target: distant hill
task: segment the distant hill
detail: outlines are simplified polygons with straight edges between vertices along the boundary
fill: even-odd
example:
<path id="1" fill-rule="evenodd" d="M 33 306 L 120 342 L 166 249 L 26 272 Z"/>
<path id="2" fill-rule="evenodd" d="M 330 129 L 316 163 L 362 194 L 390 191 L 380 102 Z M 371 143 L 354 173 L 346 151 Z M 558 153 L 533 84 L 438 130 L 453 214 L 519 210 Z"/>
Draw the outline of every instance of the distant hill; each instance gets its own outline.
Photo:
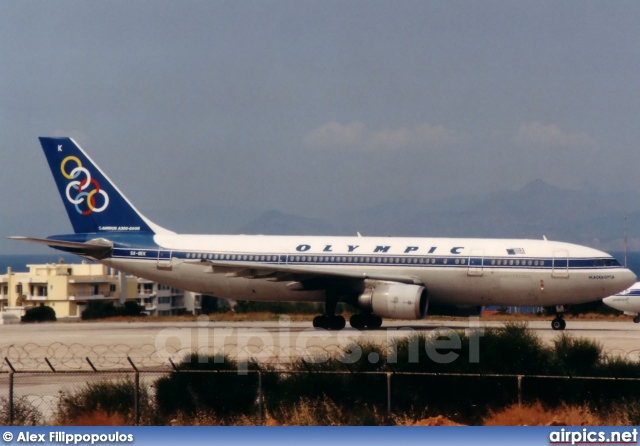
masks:
<path id="1" fill-rule="evenodd" d="M 479 197 L 465 196 L 429 204 L 411 203 L 392 203 L 352 213 L 336 220 L 341 221 L 351 230 L 355 228 L 368 235 L 468 237 L 525 238 L 539 239 L 544 235 L 551 239 L 573 242 L 605 249 L 623 249 L 625 215 L 627 219 L 630 249 L 640 249 L 640 195 L 626 192 L 610 194 L 600 193 L 588 187 L 582 190 L 569 190 L 550 185 L 538 179 L 516 191 L 500 192 Z"/>
<path id="2" fill-rule="evenodd" d="M 177 232 L 190 233 L 255 234 L 276 235 L 354 235 L 358 232 L 367 236 L 489 237 L 541 239 L 543 235 L 550 239 L 582 244 L 609 251 L 623 251 L 624 220 L 627 216 L 629 251 L 640 251 L 640 194 L 633 192 L 603 193 L 593 186 L 586 186 L 579 190 L 562 189 L 537 179 L 518 190 L 497 192 L 491 194 L 458 196 L 430 203 L 406 201 L 391 202 L 317 219 L 288 214 L 277 210 L 263 212 L 240 207 L 219 206 L 171 211 L 144 212 L 159 224 Z M 38 213 L 6 213 L 0 221 L 0 234 L 42 236 L 71 231 L 71 227 L 62 211 L 49 215 Z M 43 247 L 29 247 L 15 242 L 0 240 L 0 254 L 47 252 Z"/>
<path id="3" fill-rule="evenodd" d="M 592 187 L 576 190 L 562 189 L 537 179 L 518 190 L 500 192 L 483 196 L 463 196 L 432 203 L 402 202 L 392 202 L 333 216 L 330 224 L 326 221 L 295 216 L 273 211 L 260 215 L 249 224 L 242 227 L 242 233 L 327 235 L 355 235 L 356 230 L 364 235 L 391 236 L 473 237 L 522 238 L 540 239 L 544 236 L 550 239 L 572 242 L 609 250 L 623 250 L 624 218 L 627 217 L 630 250 L 640 250 L 640 195 L 628 192 L 607 194 L 598 192 Z"/>

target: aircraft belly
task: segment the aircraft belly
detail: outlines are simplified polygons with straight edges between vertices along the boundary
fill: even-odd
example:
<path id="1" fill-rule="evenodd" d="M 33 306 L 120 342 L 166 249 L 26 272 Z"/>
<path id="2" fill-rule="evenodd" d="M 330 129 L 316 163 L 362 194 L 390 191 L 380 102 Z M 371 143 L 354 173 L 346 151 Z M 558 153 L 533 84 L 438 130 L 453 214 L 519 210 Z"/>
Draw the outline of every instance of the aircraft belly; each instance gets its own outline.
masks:
<path id="1" fill-rule="evenodd" d="M 158 282 L 183 290 L 237 300 L 268 301 L 277 301 L 324 302 L 324 292 L 316 292 L 292 291 L 287 286 L 287 282 L 272 282 L 262 279 L 248 279 L 240 277 L 228 277 L 223 274 L 211 274 L 211 267 L 204 267 L 182 264 L 174 265 L 171 270 L 158 269 L 155 261 L 148 261 L 109 259 L 102 262 L 107 265 L 130 274 Z"/>
<path id="2" fill-rule="evenodd" d="M 466 267 L 447 270 L 440 269 L 424 270 L 415 269 L 412 274 L 425 284 L 431 302 L 453 305 L 465 305 L 544 306 L 579 303 L 596 300 L 617 293 L 620 286 L 613 278 L 614 274 L 596 274 L 592 271 L 570 271 L 568 276 L 554 277 L 550 270 L 505 272 L 501 270 L 485 268 L 481 275 L 468 273 Z M 222 273 L 213 273 L 211 267 L 182 263 L 175 264 L 169 269 L 158 268 L 157 261 L 145 260 L 115 259 L 102 260 L 106 264 L 127 273 L 189 291 L 240 300 L 271 301 L 324 301 L 324 293 L 320 291 L 293 291 L 287 287 L 287 282 L 274 282 L 264 279 L 252 279 L 240 277 L 229 277 Z"/>
<path id="3" fill-rule="evenodd" d="M 494 305 L 517 306 L 542 306 L 588 302 L 608 295 L 604 286 L 597 287 L 593 282 L 588 280 L 588 273 L 572 272 L 569 277 L 553 278 L 550 271 L 528 271 L 508 273 L 485 268 L 482 275 L 470 275 L 465 271 L 436 271 L 422 278 L 428 291 L 431 302 L 442 304 L 457 305 L 478 305 L 487 306 Z M 615 282 L 610 284 L 615 288 Z"/>

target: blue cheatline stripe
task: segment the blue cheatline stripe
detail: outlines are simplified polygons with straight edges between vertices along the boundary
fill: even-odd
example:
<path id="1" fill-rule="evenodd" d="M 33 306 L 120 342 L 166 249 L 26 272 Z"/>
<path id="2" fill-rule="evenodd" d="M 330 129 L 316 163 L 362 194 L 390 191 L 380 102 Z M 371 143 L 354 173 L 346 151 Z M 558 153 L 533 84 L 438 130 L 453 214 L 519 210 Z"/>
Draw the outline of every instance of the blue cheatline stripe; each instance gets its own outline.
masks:
<path id="1" fill-rule="evenodd" d="M 513 257 L 476 257 L 448 256 L 444 257 L 426 256 L 334 255 L 309 255 L 273 253 L 243 253 L 217 252 L 172 251 L 152 249 L 114 248 L 113 257 L 123 259 L 158 260 L 168 260 L 172 257 L 183 260 L 206 260 L 230 262 L 264 264 L 367 266 L 405 267 L 460 268 L 478 267 L 496 269 L 548 269 L 554 267 L 558 269 L 587 270 L 609 268 L 623 268 L 618 262 L 610 258 L 592 258 L 570 259 L 536 258 L 530 257 L 514 259 Z"/>
<path id="2" fill-rule="evenodd" d="M 626 290 L 617 294 L 614 296 L 621 297 L 640 296 L 640 289 L 635 289 L 631 290 Z"/>

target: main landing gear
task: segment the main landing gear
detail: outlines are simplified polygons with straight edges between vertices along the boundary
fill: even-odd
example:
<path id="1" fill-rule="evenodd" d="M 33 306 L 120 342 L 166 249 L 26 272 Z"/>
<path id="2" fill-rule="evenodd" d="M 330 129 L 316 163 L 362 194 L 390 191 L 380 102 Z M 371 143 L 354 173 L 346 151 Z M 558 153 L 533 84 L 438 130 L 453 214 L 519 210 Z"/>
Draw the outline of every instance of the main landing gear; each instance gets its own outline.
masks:
<path id="1" fill-rule="evenodd" d="M 341 330 L 347 325 L 344 317 L 335 314 L 335 312 L 339 298 L 337 290 L 326 290 L 325 313 L 314 318 L 313 323 L 314 328 L 320 328 L 330 330 Z M 359 313 L 351 316 L 349 322 L 351 326 L 356 329 L 361 329 L 365 328 L 376 329 L 381 327 L 382 323 L 382 318 L 372 313 Z"/>
<path id="2" fill-rule="evenodd" d="M 344 317 L 335 314 L 338 301 L 338 293 L 334 290 L 326 290 L 325 314 L 318 316 L 313 319 L 313 324 L 314 328 L 321 328 L 331 330 L 340 330 L 346 326 L 346 322 Z"/>
<path id="3" fill-rule="evenodd" d="M 636 315 L 633 319 L 633 322 L 636 323 L 640 323 L 640 315 Z"/>
<path id="4" fill-rule="evenodd" d="M 367 328 L 376 329 L 381 327 L 382 323 L 382 318 L 376 315 L 369 313 L 359 313 L 351 316 L 350 321 L 350 325 L 354 328 L 358 329 Z"/>
<path id="5" fill-rule="evenodd" d="M 316 328 L 321 328 L 331 330 L 340 330 L 346 326 L 346 322 L 344 317 L 338 315 L 334 315 L 322 314 L 324 315 L 316 316 L 313 320 L 313 326 Z"/>
<path id="6" fill-rule="evenodd" d="M 556 307 L 556 318 L 551 322 L 551 326 L 553 330 L 564 330 L 566 327 L 566 323 L 563 318 L 564 310 L 565 312 L 564 305 L 559 305 L 557 306 Z"/>

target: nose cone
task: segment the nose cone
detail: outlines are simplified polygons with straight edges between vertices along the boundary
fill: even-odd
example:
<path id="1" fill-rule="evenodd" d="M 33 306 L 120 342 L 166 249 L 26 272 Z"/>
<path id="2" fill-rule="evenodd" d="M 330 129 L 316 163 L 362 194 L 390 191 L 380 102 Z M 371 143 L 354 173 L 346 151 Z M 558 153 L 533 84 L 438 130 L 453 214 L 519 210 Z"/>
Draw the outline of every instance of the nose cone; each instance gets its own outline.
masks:
<path id="1" fill-rule="evenodd" d="M 603 303 L 608 306 L 617 310 L 624 311 L 632 311 L 636 312 L 640 310 L 640 301 L 637 296 L 632 296 L 628 295 L 625 290 L 625 294 L 621 293 L 611 296 L 602 299 Z"/>
<path id="2" fill-rule="evenodd" d="M 637 275 L 630 270 L 625 268 L 621 272 L 616 274 L 616 282 L 622 287 L 615 293 L 625 290 L 635 284 L 637 280 Z"/>
<path id="3" fill-rule="evenodd" d="M 599 299 L 602 299 L 606 305 L 608 301 L 603 300 L 614 296 L 630 288 L 636 283 L 637 279 L 636 274 L 630 270 L 625 268 L 618 268 L 612 276 L 610 280 L 606 280 L 601 283 L 602 287 L 599 289 L 600 295 Z"/>

